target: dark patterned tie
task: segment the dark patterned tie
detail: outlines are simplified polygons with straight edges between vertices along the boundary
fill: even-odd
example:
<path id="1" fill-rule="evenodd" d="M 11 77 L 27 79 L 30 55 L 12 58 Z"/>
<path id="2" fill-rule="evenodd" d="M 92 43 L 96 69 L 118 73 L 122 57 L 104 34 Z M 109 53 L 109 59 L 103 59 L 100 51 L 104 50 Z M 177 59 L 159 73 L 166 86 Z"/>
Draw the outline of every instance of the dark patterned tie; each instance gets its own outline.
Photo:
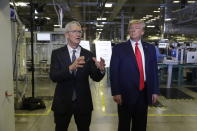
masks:
<path id="1" fill-rule="evenodd" d="M 138 47 L 138 43 L 136 41 L 135 48 L 135 54 L 138 67 L 140 75 L 140 81 L 139 85 L 140 85 L 139 89 L 142 90 L 144 89 L 144 73 L 143 68 L 142 57 L 140 51 Z"/>
<path id="2" fill-rule="evenodd" d="M 76 59 L 76 55 L 75 57 L 76 50 L 73 50 L 72 57 L 72 64 Z"/>
<path id="3" fill-rule="evenodd" d="M 77 99 L 76 95 L 76 91 L 74 87 L 73 89 L 73 92 L 72 101 L 75 101 Z M 76 54 L 75 56 L 76 50 L 73 50 L 72 57 L 72 64 L 76 59 Z M 76 75 L 76 70 L 75 70 L 71 73 L 74 75 Z"/>
<path id="4" fill-rule="evenodd" d="M 76 59 L 76 54 L 75 56 L 76 50 L 73 50 L 72 57 L 72 62 L 73 64 Z M 74 69 L 73 74 L 76 75 L 76 70 L 75 71 Z"/>

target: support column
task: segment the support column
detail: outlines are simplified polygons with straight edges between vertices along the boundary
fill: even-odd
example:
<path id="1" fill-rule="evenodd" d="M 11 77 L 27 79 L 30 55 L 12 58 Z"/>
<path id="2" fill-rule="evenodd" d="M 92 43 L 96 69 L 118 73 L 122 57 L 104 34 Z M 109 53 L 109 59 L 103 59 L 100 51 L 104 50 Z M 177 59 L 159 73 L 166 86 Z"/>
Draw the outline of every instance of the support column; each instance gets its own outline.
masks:
<path id="1" fill-rule="evenodd" d="M 14 131 L 15 129 L 14 109 L 14 101 L 13 82 L 12 55 L 12 46 L 11 31 L 10 12 L 9 1 L 7 0 L 0 0 L 0 62 L 1 60 L 0 69 L 0 108 L 1 106 L 0 113 L 0 131 Z"/>

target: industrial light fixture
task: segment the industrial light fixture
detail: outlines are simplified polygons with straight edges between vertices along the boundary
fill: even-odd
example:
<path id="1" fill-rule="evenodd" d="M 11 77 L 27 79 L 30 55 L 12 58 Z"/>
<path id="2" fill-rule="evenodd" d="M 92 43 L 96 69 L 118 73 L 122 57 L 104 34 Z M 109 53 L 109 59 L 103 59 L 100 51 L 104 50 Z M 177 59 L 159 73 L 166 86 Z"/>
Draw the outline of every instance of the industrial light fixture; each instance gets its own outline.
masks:
<path id="1" fill-rule="evenodd" d="M 112 7 L 112 3 L 105 3 L 105 7 L 110 8 Z"/>
<path id="2" fill-rule="evenodd" d="M 104 27 L 104 25 L 95 25 L 98 27 Z"/>
<path id="3" fill-rule="evenodd" d="M 29 5 L 29 2 L 15 2 L 15 4 L 16 6 L 25 7 Z M 10 5 L 14 5 L 13 2 L 10 2 Z"/>
<path id="4" fill-rule="evenodd" d="M 33 13 L 38 14 L 38 12 L 35 8 L 35 12 Z"/>
<path id="5" fill-rule="evenodd" d="M 165 21 L 171 21 L 173 19 L 169 18 L 166 18 Z"/>
<path id="6" fill-rule="evenodd" d="M 60 27 L 60 25 L 52 25 L 55 27 Z"/>
<path id="7" fill-rule="evenodd" d="M 157 10 L 152 11 L 155 13 L 159 13 L 161 11 Z"/>
<path id="8" fill-rule="evenodd" d="M 153 17 L 153 15 L 146 15 L 146 17 Z"/>
<path id="9" fill-rule="evenodd" d="M 48 17 L 44 17 L 48 20 L 52 19 L 49 17 Z"/>
<path id="10" fill-rule="evenodd" d="M 191 4 L 197 2 L 195 1 L 189 1 L 187 2 Z"/>
<path id="11" fill-rule="evenodd" d="M 97 29 L 95 30 L 101 31 L 104 29 Z"/>
<path id="12" fill-rule="evenodd" d="M 155 26 L 153 25 L 148 25 L 147 28 L 155 28 Z"/>
<path id="13" fill-rule="evenodd" d="M 97 18 L 97 20 L 107 20 L 107 18 Z"/>
<path id="14" fill-rule="evenodd" d="M 173 3 L 180 3 L 180 1 L 178 0 L 174 0 Z"/>
<path id="15" fill-rule="evenodd" d="M 25 32 L 28 32 L 30 30 L 27 28 L 25 28 Z"/>

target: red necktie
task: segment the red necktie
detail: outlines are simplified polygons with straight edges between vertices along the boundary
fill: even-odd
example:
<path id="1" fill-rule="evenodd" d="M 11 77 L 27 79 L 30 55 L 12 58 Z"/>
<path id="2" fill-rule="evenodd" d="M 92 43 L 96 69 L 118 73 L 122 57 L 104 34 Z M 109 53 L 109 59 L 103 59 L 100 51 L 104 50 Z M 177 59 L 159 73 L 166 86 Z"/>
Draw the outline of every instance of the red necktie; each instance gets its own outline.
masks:
<path id="1" fill-rule="evenodd" d="M 138 43 L 136 41 L 136 43 L 135 46 L 136 44 L 135 49 L 135 54 L 138 67 L 140 75 L 140 84 L 138 85 L 140 85 L 139 89 L 142 90 L 144 89 L 144 73 L 143 68 L 142 57 L 140 51 L 138 47 Z"/>

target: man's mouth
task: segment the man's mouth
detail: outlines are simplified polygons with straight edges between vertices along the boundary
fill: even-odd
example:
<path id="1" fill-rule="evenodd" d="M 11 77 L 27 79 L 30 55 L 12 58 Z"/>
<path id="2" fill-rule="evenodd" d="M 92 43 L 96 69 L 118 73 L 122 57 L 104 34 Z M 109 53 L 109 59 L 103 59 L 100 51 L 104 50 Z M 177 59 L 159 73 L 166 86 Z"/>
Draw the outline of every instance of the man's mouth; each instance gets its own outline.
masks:
<path id="1" fill-rule="evenodd" d="M 75 39 L 80 40 L 82 38 L 77 38 Z"/>

